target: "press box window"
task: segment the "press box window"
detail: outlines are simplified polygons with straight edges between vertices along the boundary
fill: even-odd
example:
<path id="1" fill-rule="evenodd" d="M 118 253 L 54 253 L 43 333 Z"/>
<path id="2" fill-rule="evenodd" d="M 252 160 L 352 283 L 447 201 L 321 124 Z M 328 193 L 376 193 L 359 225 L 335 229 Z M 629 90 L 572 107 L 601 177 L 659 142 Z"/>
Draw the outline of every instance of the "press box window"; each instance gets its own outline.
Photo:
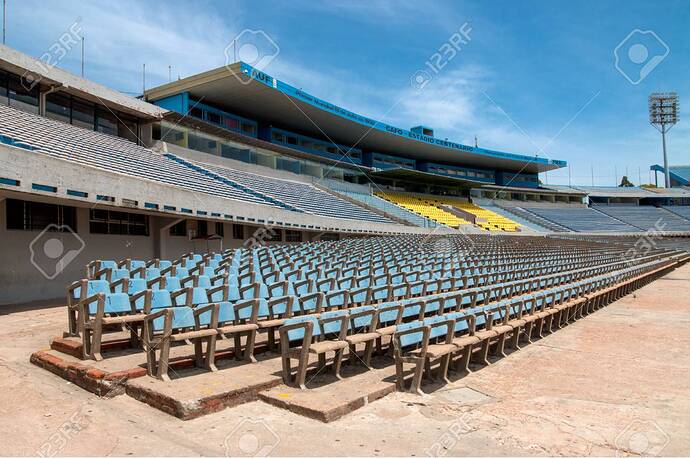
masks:
<path id="1" fill-rule="evenodd" d="M 115 211 L 96 209 L 90 210 L 90 232 L 94 234 L 122 235 L 149 236 L 149 220 L 147 215 Z"/>
<path id="2" fill-rule="evenodd" d="M 16 230 L 39 231 L 47 228 L 51 231 L 66 232 L 70 229 L 74 232 L 77 232 L 76 219 L 76 208 L 66 206 L 27 201 L 12 199 L 6 199 L 6 218 L 8 230 Z"/>

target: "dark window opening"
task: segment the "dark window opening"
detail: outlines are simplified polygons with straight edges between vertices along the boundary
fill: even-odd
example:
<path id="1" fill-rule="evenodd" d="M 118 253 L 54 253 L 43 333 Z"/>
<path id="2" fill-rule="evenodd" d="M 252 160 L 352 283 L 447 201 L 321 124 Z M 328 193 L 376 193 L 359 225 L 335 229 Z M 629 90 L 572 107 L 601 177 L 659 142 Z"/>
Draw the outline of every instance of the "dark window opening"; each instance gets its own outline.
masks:
<path id="1" fill-rule="evenodd" d="M 186 237 L 187 235 L 187 222 L 188 221 L 184 220 L 176 224 L 171 227 L 170 228 L 170 236 L 181 236 Z"/>
<path id="2" fill-rule="evenodd" d="M 286 230 L 285 233 L 285 241 L 288 242 L 301 242 L 302 240 L 302 234 L 300 231 Z"/>
<path id="3" fill-rule="evenodd" d="M 147 215 L 98 209 L 93 209 L 90 213 L 90 232 L 94 234 L 124 235 L 149 236 L 149 220 Z"/>
<path id="4" fill-rule="evenodd" d="M 7 199 L 6 204 L 6 218 L 7 230 L 17 230 L 38 231 L 46 229 L 57 232 L 66 232 L 70 231 L 77 232 L 76 219 L 76 208 L 66 206 L 37 202 L 25 201 L 13 199 Z"/>
<path id="5" fill-rule="evenodd" d="M 233 239 L 243 240 L 244 238 L 244 226 L 236 224 L 233 224 Z"/>

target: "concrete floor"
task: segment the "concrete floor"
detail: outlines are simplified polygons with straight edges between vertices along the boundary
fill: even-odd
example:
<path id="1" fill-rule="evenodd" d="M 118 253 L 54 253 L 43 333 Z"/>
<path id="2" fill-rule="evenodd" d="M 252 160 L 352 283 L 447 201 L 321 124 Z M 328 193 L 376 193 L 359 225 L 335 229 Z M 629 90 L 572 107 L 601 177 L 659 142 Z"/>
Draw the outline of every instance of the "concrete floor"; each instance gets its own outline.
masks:
<path id="1" fill-rule="evenodd" d="M 446 387 L 424 386 L 427 396 L 394 393 L 328 425 L 257 401 L 184 422 L 124 395 L 103 400 L 29 363 L 29 354 L 48 345 L 48 338 L 62 332 L 67 317 L 62 307 L 31 310 L 5 308 L 0 320 L 0 416 L 0 454 L 7 455 L 355 455 L 477 456 L 518 455 L 690 455 L 690 325 L 690 263 L 627 297 Z"/>

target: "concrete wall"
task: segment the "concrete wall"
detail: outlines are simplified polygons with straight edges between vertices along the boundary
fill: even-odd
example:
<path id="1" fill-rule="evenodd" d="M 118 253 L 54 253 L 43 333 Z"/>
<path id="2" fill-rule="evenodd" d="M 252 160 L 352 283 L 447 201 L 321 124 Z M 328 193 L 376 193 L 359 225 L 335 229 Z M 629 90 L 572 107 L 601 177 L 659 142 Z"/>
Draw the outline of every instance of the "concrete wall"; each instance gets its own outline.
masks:
<path id="1" fill-rule="evenodd" d="M 6 220 L 6 198 L 0 202 L 0 250 L 3 260 L 0 270 L 0 304 L 20 303 L 43 299 L 50 299 L 65 296 L 66 287 L 72 282 L 85 277 L 85 265 L 93 259 L 122 259 L 126 258 L 149 259 L 154 257 L 153 237 L 89 234 L 89 208 L 78 208 L 76 234 L 67 233 L 34 231 L 8 230 Z M 52 258 L 46 255 L 46 250 L 50 251 L 57 241 L 61 242 L 64 250 L 62 256 Z M 64 259 L 64 264 L 59 263 L 59 259 Z"/>
<path id="2" fill-rule="evenodd" d="M 244 226 L 244 239 L 233 239 L 233 223 L 224 223 L 224 236 L 222 240 L 192 240 L 186 236 L 171 236 L 169 226 L 181 219 L 164 216 L 149 215 L 149 236 L 91 234 L 89 224 L 90 206 L 77 207 L 75 233 L 14 230 L 7 230 L 6 211 L 7 198 L 0 197 L 0 252 L 4 256 L 0 269 L 0 304 L 15 304 L 48 299 L 64 298 L 68 286 L 73 282 L 85 277 L 85 265 L 96 259 L 176 259 L 189 252 L 202 253 L 246 246 L 247 242 L 261 226 Z M 10 198 L 50 202 L 50 200 L 16 193 L 6 195 Z M 46 255 L 58 240 L 63 248 L 62 254 L 52 258 Z M 301 231 L 303 241 L 313 240 L 319 236 L 318 232 Z M 187 229 L 194 229 L 198 220 L 187 219 Z M 284 229 L 274 229 L 279 233 L 284 241 Z M 73 203 L 65 200 L 59 203 L 69 206 Z M 289 242 L 268 242 L 269 245 Z M 215 232 L 211 225 L 208 232 Z"/>

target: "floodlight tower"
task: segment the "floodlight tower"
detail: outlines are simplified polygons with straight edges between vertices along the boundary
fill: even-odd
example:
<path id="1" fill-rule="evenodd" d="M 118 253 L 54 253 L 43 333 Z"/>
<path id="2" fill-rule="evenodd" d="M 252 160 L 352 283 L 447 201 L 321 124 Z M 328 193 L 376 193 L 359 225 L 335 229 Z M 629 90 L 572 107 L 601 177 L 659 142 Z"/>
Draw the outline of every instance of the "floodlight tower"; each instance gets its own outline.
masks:
<path id="1" fill-rule="evenodd" d="M 663 153 L 665 177 L 665 187 L 670 189 L 670 175 L 667 156 L 666 145 L 666 134 L 678 120 L 678 95 L 673 91 L 668 93 L 652 93 L 649 97 L 648 101 L 649 111 L 649 121 L 655 128 L 661 132 L 662 138 Z"/>

